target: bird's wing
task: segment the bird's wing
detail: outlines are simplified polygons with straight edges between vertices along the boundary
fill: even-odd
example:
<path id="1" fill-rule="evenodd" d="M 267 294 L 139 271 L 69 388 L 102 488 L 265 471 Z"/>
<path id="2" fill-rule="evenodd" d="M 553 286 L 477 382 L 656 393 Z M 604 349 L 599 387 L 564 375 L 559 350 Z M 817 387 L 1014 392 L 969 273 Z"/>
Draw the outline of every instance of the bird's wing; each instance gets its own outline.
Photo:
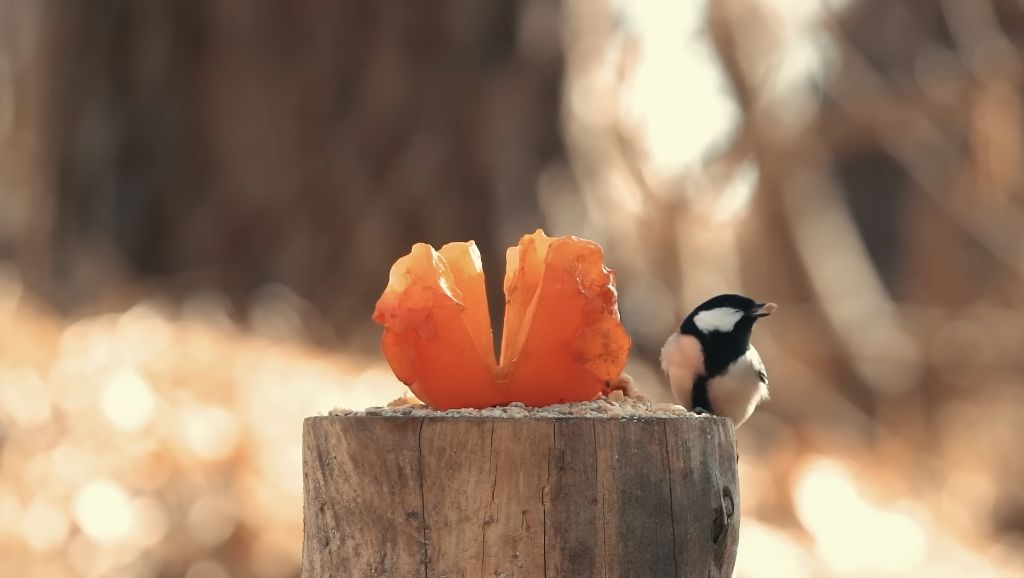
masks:
<path id="1" fill-rule="evenodd" d="M 747 355 L 753 368 L 757 373 L 760 382 L 766 386 L 766 390 L 767 392 L 768 378 L 764 364 L 756 349 L 751 345 L 748 350 Z"/>

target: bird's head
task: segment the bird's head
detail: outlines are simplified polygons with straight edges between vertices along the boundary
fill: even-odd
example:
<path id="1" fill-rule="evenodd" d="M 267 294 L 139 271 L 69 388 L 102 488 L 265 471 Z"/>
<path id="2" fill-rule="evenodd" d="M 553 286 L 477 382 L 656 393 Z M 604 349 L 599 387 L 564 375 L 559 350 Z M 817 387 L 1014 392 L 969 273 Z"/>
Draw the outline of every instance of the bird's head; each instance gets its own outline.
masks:
<path id="1" fill-rule="evenodd" d="M 703 342 L 707 338 L 731 336 L 735 338 L 748 341 L 754 323 L 761 318 L 772 314 L 777 307 L 775 303 L 759 303 L 749 297 L 733 294 L 722 294 L 709 299 L 694 309 L 684 320 L 680 328 L 680 333 L 693 335 Z"/>

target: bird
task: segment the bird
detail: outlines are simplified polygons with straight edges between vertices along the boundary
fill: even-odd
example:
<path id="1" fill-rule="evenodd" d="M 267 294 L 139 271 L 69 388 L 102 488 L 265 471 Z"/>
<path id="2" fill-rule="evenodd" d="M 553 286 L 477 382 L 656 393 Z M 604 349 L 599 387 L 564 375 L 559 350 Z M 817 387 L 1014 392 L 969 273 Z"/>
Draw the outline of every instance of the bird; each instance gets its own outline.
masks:
<path id="1" fill-rule="evenodd" d="M 706 413 L 731 418 L 736 428 L 742 425 L 750 416 L 759 403 L 768 398 L 768 377 L 760 355 L 750 342 L 752 330 L 756 321 L 773 313 L 778 308 L 774 302 L 759 303 L 748 297 L 735 294 L 722 294 L 709 299 L 698 306 L 684 318 L 678 330 L 668 337 L 661 351 L 661 365 L 668 378 L 672 392 L 680 404 L 697 413 Z"/>

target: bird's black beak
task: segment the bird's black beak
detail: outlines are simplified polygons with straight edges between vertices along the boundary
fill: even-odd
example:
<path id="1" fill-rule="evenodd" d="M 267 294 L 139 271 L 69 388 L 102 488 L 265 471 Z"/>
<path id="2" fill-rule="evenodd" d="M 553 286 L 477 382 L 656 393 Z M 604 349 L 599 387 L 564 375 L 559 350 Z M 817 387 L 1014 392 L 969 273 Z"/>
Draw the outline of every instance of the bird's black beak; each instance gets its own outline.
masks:
<path id="1" fill-rule="evenodd" d="M 757 304 L 748 311 L 748 315 L 758 318 L 769 316 L 777 309 L 777 304 L 770 302 L 767 303 Z"/>

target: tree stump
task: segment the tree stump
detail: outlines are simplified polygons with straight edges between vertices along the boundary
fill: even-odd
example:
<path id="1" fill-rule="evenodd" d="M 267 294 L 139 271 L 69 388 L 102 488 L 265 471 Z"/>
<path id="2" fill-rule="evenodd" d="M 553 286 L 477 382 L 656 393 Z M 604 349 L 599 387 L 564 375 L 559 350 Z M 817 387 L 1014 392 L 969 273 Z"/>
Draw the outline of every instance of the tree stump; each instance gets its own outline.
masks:
<path id="1" fill-rule="evenodd" d="M 581 418 L 494 418 L 334 416 L 307 418 L 304 424 L 304 521 L 303 578 L 354 577 L 571 577 L 614 576 L 659 577 L 730 577 L 738 544 L 739 500 L 735 446 L 731 421 L 720 417 L 621 419 Z"/>

